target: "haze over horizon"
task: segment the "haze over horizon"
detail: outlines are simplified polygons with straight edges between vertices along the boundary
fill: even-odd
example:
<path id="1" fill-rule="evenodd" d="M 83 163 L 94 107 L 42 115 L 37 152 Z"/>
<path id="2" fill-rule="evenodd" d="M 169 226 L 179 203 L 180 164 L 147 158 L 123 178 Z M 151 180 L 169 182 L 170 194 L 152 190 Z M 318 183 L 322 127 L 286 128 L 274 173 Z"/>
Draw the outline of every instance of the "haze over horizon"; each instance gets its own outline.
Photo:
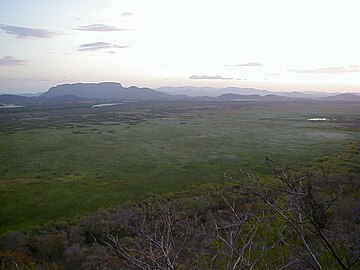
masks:
<path id="1" fill-rule="evenodd" d="M 42 1 L 1 0 L 0 8 L 0 93 L 16 93 L 45 91 L 50 87 L 65 83 L 114 81 L 126 86 L 135 85 L 141 87 L 157 88 L 165 86 L 247 87 L 280 91 L 360 92 L 360 41 L 356 33 L 356 26 L 360 24 L 358 13 L 358 0 L 345 1 L 288 1 L 284 0 L 264 1 L 257 0 L 235 1 L 170 1 L 160 0 L 148 1 L 132 0 L 118 1 L 114 0 Z"/>

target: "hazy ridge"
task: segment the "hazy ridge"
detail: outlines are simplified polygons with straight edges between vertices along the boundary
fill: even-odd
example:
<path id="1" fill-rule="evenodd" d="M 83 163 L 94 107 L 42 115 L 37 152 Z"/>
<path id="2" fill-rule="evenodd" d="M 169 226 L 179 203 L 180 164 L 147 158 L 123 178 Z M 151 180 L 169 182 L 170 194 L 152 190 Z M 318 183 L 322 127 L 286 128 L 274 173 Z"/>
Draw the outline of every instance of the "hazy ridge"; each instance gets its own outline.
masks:
<path id="1" fill-rule="evenodd" d="M 63 84 L 52 87 L 46 92 L 34 95 L 24 94 L 15 95 L 11 94 L 4 94 L 0 95 L 0 104 L 25 105 L 43 105 L 68 104 L 106 102 L 132 101 L 169 100 L 198 99 L 215 100 L 219 101 L 226 100 L 230 100 L 281 101 L 289 101 L 299 99 L 321 100 L 334 101 L 359 101 L 359 93 L 337 93 L 311 92 L 272 92 L 268 90 L 264 90 L 252 88 L 244 88 L 232 87 L 222 88 L 200 87 L 162 87 L 155 90 L 150 88 L 140 88 L 135 86 L 123 87 L 120 83 L 110 82 L 103 82 L 101 83 L 85 83 Z"/>

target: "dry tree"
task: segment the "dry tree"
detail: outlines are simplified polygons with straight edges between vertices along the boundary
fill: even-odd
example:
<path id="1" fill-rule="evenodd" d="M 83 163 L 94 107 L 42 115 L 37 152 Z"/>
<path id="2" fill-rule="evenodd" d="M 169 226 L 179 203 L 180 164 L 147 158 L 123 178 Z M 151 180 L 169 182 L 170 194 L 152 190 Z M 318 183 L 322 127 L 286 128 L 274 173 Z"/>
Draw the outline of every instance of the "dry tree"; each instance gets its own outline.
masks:
<path id="1" fill-rule="evenodd" d="M 177 265 L 181 265 L 180 259 L 186 258 L 189 252 L 186 244 L 188 243 L 190 235 L 190 227 L 187 218 L 180 215 L 178 211 L 173 210 L 169 202 L 161 201 L 151 204 L 143 204 L 140 209 L 133 209 L 132 214 L 123 219 L 122 224 L 111 228 L 108 225 L 105 229 L 105 244 L 113 255 L 118 257 L 128 266 L 133 268 L 146 270 L 157 269 L 169 270 L 176 269 Z"/>
<path id="2" fill-rule="evenodd" d="M 266 157 L 267 162 L 271 168 L 278 182 L 270 184 L 265 183 L 250 173 L 249 172 L 247 181 L 232 180 L 238 183 L 250 193 L 261 199 L 271 210 L 273 214 L 279 217 L 288 225 L 287 235 L 291 231 L 299 240 L 301 244 L 300 250 L 295 239 L 289 239 L 285 236 L 285 231 L 282 233 L 276 232 L 276 235 L 284 245 L 296 255 L 300 261 L 304 263 L 308 268 L 320 270 L 324 269 L 324 263 L 321 258 L 325 253 L 333 259 L 337 268 L 347 270 L 359 266 L 359 254 L 355 243 L 343 242 L 340 234 L 335 238 L 331 237 L 332 233 L 329 224 L 330 210 L 336 201 L 338 196 L 334 196 L 329 199 L 322 199 L 314 190 L 311 179 L 315 176 L 310 173 L 293 173 L 286 167 Z"/>

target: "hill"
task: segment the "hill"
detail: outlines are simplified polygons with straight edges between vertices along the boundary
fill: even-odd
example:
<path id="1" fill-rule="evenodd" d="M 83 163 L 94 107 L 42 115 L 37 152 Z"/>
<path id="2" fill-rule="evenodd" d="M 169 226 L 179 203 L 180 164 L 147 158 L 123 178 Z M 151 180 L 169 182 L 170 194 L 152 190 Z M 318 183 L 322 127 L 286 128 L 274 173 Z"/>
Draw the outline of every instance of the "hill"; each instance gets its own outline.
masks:
<path id="1" fill-rule="evenodd" d="M 224 88 L 202 87 L 196 87 L 190 86 L 178 87 L 174 87 L 165 86 L 155 90 L 170 94 L 185 95 L 192 97 L 208 96 L 209 97 L 216 97 L 220 95 L 229 93 L 243 95 L 260 95 L 264 96 L 264 95 L 273 93 L 267 90 L 263 90 L 252 88 L 248 88 L 228 87 Z"/>
<path id="2" fill-rule="evenodd" d="M 329 101 L 360 101 L 360 96 L 355 94 L 349 93 L 342 93 L 344 94 L 333 95 L 335 96 L 330 96 L 326 98 L 325 99 Z"/>
<path id="3" fill-rule="evenodd" d="M 0 107 L 5 105 L 12 105 L 29 106 L 52 105 L 75 104 L 83 103 L 87 103 L 90 101 L 89 100 L 76 96 L 70 95 L 66 95 L 50 97 L 42 96 L 34 96 L 32 97 L 16 95 L 4 94 L 0 96 Z"/>
<path id="4" fill-rule="evenodd" d="M 98 99 L 115 101 L 120 100 L 153 100 L 172 99 L 176 98 L 175 96 L 168 94 L 156 91 L 149 88 L 139 88 L 135 86 L 127 87 L 123 87 L 120 83 L 110 82 L 105 82 L 103 83 L 87 83 L 65 84 L 52 87 L 45 93 L 40 96 L 45 97 L 51 97 L 67 95 L 71 95 L 88 99 Z"/>
<path id="5" fill-rule="evenodd" d="M 290 98 L 273 94 L 270 94 L 263 96 L 255 94 L 247 95 L 242 95 L 230 93 L 226 93 L 226 94 L 221 95 L 215 99 L 222 100 L 242 100 L 247 101 L 245 100 L 254 101 L 287 101 L 292 100 L 294 99 Z"/>
<path id="6" fill-rule="evenodd" d="M 252 88 L 230 87 L 223 88 L 203 87 L 183 86 L 185 87 L 174 87 L 165 86 L 155 90 L 170 94 L 185 95 L 193 97 L 199 97 L 204 96 L 213 97 L 217 97 L 221 95 L 230 93 L 240 95 L 260 95 L 258 96 L 274 95 L 286 97 L 290 98 L 313 99 L 319 100 L 339 93 L 333 93 L 310 91 L 304 91 L 302 92 L 298 91 L 286 92 L 272 91 L 260 89 Z"/>
<path id="7" fill-rule="evenodd" d="M 148 88 L 140 88 L 135 86 L 123 87 L 120 83 L 112 82 L 103 82 L 101 83 L 79 83 L 58 85 L 50 88 L 44 93 L 11 95 L 13 94 L 4 94 L 0 95 L 0 104 L 7 105 L 26 106 L 33 105 L 37 106 L 42 105 L 57 105 L 70 104 L 93 103 L 101 102 L 102 103 L 126 101 L 165 100 L 180 100 L 193 98 L 204 100 L 226 100 L 279 101 L 289 101 L 297 99 L 307 99 L 331 101 L 359 101 L 359 94 L 348 93 L 336 94 L 313 92 L 274 92 L 252 88 L 247 88 L 229 87 L 223 88 L 201 87 L 193 87 L 189 86 L 181 87 L 162 87 L 155 90 Z"/>
<path id="8" fill-rule="evenodd" d="M 150 100 L 175 100 L 187 98 L 186 96 L 175 95 L 159 92 L 149 88 L 139 88 L 134 86 L 128 87 L 123 87 L 120 83 L 108 82 L 103 83 L 85 83 L 65 84 L 52 87 L 46 92 L 39 95 L 30 96 L 20 95 L 4 94 L 0 95 L 0 105 L 17 105 L 26 106 L 33 105 L 37 106 L 42 105 L 51 105 L 74 104 L 86 103 L 105 102 L 133 101 Z"/>

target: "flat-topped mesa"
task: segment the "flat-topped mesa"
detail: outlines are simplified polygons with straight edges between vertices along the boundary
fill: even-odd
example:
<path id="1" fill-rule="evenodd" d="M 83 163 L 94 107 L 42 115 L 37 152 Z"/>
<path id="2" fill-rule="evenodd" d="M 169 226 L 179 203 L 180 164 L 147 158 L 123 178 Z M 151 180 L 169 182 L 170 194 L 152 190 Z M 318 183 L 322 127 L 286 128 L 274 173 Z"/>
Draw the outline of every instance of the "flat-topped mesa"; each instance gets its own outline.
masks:
<path id="1" fill-rule="evenodd" d="M 59 85 L 52 87 L 45 93 L 41 96 L 48 97 L 60 96 L 67 95 L 71 95 L 91 99 L 123 100 L 146 100 L 165 99 L 173 97 L 168 94 L 156 91 L 149 88 L 139 88 L 134 86 L 128 87 L 123 87 L 120 83 L 112 82 L 103 82 L 101 83 L 85 83 L 65 84 Z"/>

